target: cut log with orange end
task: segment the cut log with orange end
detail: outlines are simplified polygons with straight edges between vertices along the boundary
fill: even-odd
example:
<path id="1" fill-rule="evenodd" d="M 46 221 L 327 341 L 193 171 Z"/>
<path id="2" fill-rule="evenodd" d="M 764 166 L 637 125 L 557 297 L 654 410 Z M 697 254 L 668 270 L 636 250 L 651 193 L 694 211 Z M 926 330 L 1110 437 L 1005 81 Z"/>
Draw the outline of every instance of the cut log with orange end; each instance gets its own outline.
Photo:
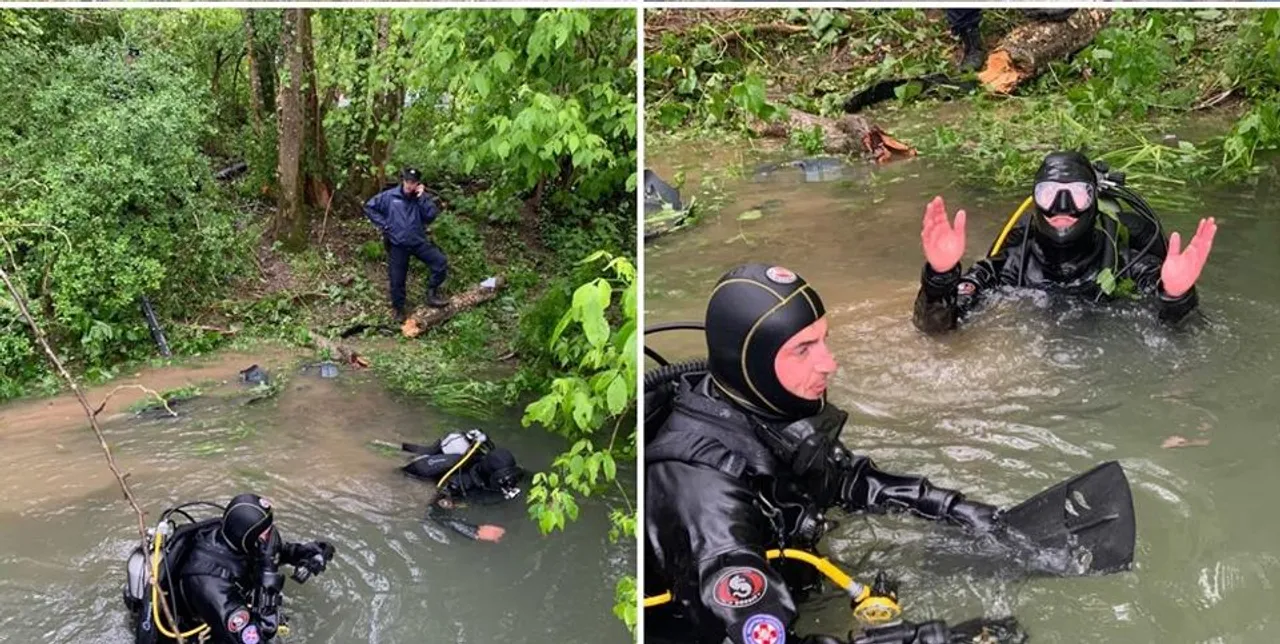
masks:
<path id="1" fill-rule="evenodd" d="M 1006 51 L 995 51 L 988 57 L 985 68 L 977 75 L 979 81 L 983 83 L 988 89 L 996 93 L 1007 94 L 1011 92 L 1023 78 L 1018 70 L 1014 67 L 1011 55 Z"/>
<path id="2" fill-rule="evenodd" d="M 1109 21 L 1111 11 L 1104 9 L 1091 9 L 1079 8 L 1066 21 L 1032 21 L 1017 26 L 1002 38 L 988 56 L 984 68 L 977 77 L 991 92 L 1008 95 L 1017 86 L 1037 76 L 1048 68 L 1051 63 L 1065 59 L 1087 46 Z"/>
<path id="3" fill-rule="evenodd" d="M 412 338 L 416 337 L 421 333 L 421 329 L 414 318 L 411 317 L 406 319 L 401 328 L 402 334 L 405 337 Z"/>

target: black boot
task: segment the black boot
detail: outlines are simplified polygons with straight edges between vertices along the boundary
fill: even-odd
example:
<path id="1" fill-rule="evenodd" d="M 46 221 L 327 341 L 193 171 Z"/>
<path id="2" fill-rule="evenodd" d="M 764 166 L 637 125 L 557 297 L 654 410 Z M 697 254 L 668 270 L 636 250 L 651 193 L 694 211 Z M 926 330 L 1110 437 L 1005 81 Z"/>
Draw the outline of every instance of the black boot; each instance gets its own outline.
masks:
<path id="1" fill-rule="evenodd" d="M 963 56 L 959 66 L 961 72 L 979 71 L 985 64 L 985 54 L 979 29 L 975 27 L 960 34 L 960 38 L 963 44 Z"/>
<path id="2" fill-rule="evenodd" d="M 448 306 L 450 300 L 442 295 L 440 287 L 434 287 L 429 290 L 427 298 L 428 305 L 434 308 L 442 308 Z"/>
<path id="3" fill-rule="evenodd" d="M 402 325 L 405 321 L 407 319 L 407 315 L 405 311 L 400 309 L 396 309 L 392 308 L 392 314 L 393 318 L 396 325 Z"/>

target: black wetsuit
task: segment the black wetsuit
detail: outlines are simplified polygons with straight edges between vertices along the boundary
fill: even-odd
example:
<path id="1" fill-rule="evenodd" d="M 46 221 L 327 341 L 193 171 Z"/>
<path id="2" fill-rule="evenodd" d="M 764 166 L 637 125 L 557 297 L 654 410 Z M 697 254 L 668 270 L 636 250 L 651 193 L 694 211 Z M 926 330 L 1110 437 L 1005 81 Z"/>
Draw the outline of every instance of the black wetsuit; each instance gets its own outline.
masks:
<path id="1" fill-rule="evenodd" d="M 167 570 L 162 563 L 162 584 L 171 589 L 171 597 L 176 604 L 180 630 L 187 631 L 204 623 L 210 627 L 211 642 L 218 644 L 250 644 L 272 640 L 279 624 L 279 614 L 273 611 L 264 611 L 261 606 L 250 607 L 261 584 L 257 567 L 247 557 L 232 550 L 221 536 L 218 520 L 210 520 L 186 532 L 182 538 L 189 541 L 181 547 L 170 547 L 176 554 L 169 560 Z M 300 564 L 299 544 L 287 543 L 280 548 L 278 564 Z M 171 642 L 177 640 L 161 637 L 157 634 L 156 642 Z M 278 531 L 272 538 L 278 540 Z"/>
<path id="2" fill-rule="evenodd" d="M 644 611 L 648 642 L 683 642 L 752 644 L 751 634 L 783 624 L 789 636 L 797 613 L 794 592 L 804 592 L 818 582 L 817 574 L 808 564 L 765 560 L 766 550 L 787 547 L 812 551 L 828 527 L 823 512 L 835 506 L 850 511 L 903 509 L 931 519 L 951 519 L 967 504 L 960 493 L 934 487 L 925 478 L 890 475 L 879 470 L 871 460 L 837 447 L 820 474 L 799 478 L 757 436 L 755 425 L 769 422 L 720 397 L 704 373 L 682 376 L 669 416 L 645 450 L 646 597 L 672 590 L 676 601 Z M 755 641 L 772 641 L 767 632 Z"/>
<path id="3" fill-rule="evenodd" d="M 493 489 L 486 479 L 487 468 L 489 455 L 496 451 L 510 453 L 495 447 L 490 442 L 475 453 L 468 462 L 451 474 L 445 488 L 439 491 L 440 500 L 450 506 L 463 501 L 480 505 L 492 505 L 507 500 L 501 490 Z M 443 453 L 442 439 L 428 445 L 401 443 L 402 450 L 419 455 L 401 469 L 408 475 L 435 483 L 461 461 L 464 455 Z M 476 525 L 460 519 L 453 513 L 452 509 L 437 501 L 428 506 L 427 517 L 434 522 L 473 540 L 478 538 L 479 529 Z"/>
<path id="4" fill-rule="evenodd" d="M 1132 278 L 1137 293 L 1156 296 L 1160 319 L 1170 323 L 1182 322 L 1196 307 L 1198 301 L 1195 286 L 1178 298 L 1169 297 L 1160 286 L 1161 268 L 1167 253 L 1167 242 L 1152 222 L 1128 212 L 1120 212 L 1119 219 L 1128 231 L 1128 242 L 1117 251 L 1104 230 L 1097 228 L 1088 236 L 1069 247 L 1060 248 L 1044 243 L 1033 233 L 1028 237 L 1026 224 L 1021 224 L 1012 230 L 997 254 L 975 262 L 962 276 L 960 265 L 945 273 L 937 273 L 926 261 L 922 276 L 922 285 L 915 302 L 913 321 L 918 328 L 928 333 L 940 333 L 957 328 L 958 324 L 979 307 L 987 294 L 998 287 L 1022 286 L 1092 299 L 1105 297 L 1097 280 L 1103 269 L 1110 268 L 1123 279 Z M 1140 252 L 1151 242 L 1146 253 Z"/>

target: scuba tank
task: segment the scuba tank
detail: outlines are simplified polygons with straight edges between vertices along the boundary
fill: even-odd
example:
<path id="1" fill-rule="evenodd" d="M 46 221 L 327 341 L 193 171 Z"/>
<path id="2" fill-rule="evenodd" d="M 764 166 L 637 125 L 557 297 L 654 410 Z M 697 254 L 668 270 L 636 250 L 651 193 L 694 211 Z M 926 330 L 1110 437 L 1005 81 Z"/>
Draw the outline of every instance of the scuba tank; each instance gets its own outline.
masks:
<path id="1" fill-rule="evenodd" d="M 220 516 L 197 521 L 185 509 L 197 505 L 206 505 L 222 511 L 222 506 L 212 503 L 196 501 L 169 508 L 163 512 L 155 527 L 148 529 L 143 543 L 134 547 L 125 561 L 125 578 L 122 588 L 122 598 L 125 605 L 135 619 L 134 627 L 136 644 L 154 644 L 161 641 L 161 630 L 154 620 L 157 613 L 163 617 L 163 611 L 153 606 L 152 569 L 157 568 L 157 583 L 163 586 L 168 582 L 172 569 L 181 564 L 186 557 L 190 544 L 189 536 L 197 531 L 220 521 Z M 176 516 L 184 517 L 188 522 L 179 525 L 175 522 Z M 161 539 L 157 553 L 157 539 Z"/>

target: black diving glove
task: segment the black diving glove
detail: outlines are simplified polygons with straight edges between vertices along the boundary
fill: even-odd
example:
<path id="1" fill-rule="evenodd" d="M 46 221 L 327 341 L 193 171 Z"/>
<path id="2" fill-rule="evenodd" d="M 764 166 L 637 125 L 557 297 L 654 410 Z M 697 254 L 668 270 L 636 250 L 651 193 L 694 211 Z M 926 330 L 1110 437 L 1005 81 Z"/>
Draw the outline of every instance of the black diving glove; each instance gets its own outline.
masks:
<path id="1" fill-rule="evenodd" d="M 981 533 L 993 531 L 1000 526 L 1002 511 L 995 506 L 978 502 L 969 501 L 961 497 L 952 506 L 948 513 L 947 518 L 952 521 Z"/>
<path id="2" fill-rule="evenodd" d="M 948 628 L 945 622 L 938 620 L 921 623 L 904 622 L 868 629 L 852 639 L 851 644 L 1020 644 L 1026 641 L 1026 636 L 1014 617 L 999 619 L 978 618 Z"/>
<path id="3" fill-rule="evenodd" d="M 839 504 L 848 511 L 882 511 L 894 509 L 906 510 L 932 520 L 946 520 L 983 532 L 993 529 L 999 524 L 999 509 L 994 506 L 966 500 L 963 494 L 956 490 L 936 487 L 926 477 L 897 475 L 880 471 L 868 457 L 858 457 L 845 469 L 839 484 Z"/>
<path id="4" fill-rule="evenodd" d="M 329 543 L 321 541 L 315 541 L 310 543 L 300 544 L 290 544 L 285 548 L 284 560 L 288 563 L 295 566 L 295 571 L 292 577 L 299 584 L 305 583 L 312 575 L 318 575 L 324 571 L 336 552 L 335 548 Z"/>

